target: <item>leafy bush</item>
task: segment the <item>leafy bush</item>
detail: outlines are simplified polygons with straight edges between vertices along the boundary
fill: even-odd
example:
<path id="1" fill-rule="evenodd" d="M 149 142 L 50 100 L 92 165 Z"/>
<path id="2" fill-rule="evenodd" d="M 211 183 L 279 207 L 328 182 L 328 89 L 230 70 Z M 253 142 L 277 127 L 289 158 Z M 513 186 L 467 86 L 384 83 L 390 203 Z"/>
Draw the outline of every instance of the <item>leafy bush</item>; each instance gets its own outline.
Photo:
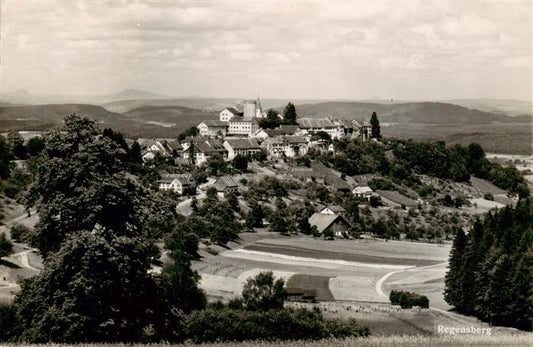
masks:
<path id="1" fill-rule="evenodd" d="M 23 225 L 19 224 L 16 224 L 12 226 L 11 231 L 11 238 L 16 241 L 21 242 L 30 242 L 31 238 L 31 230 L 27 227 Z"/>
<path id="2" fill-rule="evenodd" d="M 233 309 L 226 307 L 219 309 L 211 307 L 205 310 L 192 312 L 188 317 L 185 323 L 186 336 L 196 343 L 205 343 L 219 341 L 281 340 L 316 340 L 331 337 L 342 338 L 350 336 L 368 336 L 370 331 L 366 328 L 359 328 L 354 320 L 344 322 L 325 319 L 318 308 L 312 310 L 287 308 L 264 311 L 248 311 L 240 309 Z"/>
<path id="3" fill-rule="evenodd" d="M 8 341 L 12 341 L 19 333 L 19 329 L 16 316 L 16 310 L 14 306 L 0 306 L 0 341 L 4 342 Z"/>
<path id="4" fill-rule="evenodd" d="M 390 294 L 390 298 L 391 304 L 396 305 L 400 305 L 404 309 L 408 308 L 412 308 L 413 306 L 417 306 L 423 308 L 429 308 L 429 299 L 425 296 L 418 294 L 410 292 L 402 291 L 396 291 L 392 290 Z"/>

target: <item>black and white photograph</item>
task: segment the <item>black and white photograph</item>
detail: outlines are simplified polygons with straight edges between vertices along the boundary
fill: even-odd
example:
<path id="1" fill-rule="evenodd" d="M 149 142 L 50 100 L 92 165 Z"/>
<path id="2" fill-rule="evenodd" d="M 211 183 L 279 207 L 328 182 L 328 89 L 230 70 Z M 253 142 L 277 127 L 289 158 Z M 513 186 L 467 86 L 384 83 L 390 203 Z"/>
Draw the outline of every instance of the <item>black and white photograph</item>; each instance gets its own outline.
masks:
<path id="1" fill-rule="evenodd" d="M 312 1 L 252 0 L 0 0 L 0 346 L 86 347 L 165 346 L 243 347 L 408 346 L 533 346 L 533 0 L 397 0 Z"/>

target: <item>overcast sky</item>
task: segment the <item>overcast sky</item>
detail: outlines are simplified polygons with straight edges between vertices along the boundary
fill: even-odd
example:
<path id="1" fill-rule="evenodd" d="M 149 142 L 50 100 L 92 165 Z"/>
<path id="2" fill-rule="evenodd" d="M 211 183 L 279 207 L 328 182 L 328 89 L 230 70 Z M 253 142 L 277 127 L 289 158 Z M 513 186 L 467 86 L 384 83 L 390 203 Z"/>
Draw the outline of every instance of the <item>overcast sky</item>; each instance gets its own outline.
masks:
<path id="1" fill-rule="evenodd" d="M 147 1 L 131 2 L 109 1 L 18 1 L 1 0 L 1 85 L 3 93 L 23 88 L 33 94 L 107 94 L 127 88 L 135 88 L 175 96 L 201 96 L 251 98 L 259 95 L 264 98 L 330 98 L 359 99 L 376 97 L 400 99 L 497 98 L 532 99 L 532 1 L 514 2 L 369 2 L 193 2 Z"/>

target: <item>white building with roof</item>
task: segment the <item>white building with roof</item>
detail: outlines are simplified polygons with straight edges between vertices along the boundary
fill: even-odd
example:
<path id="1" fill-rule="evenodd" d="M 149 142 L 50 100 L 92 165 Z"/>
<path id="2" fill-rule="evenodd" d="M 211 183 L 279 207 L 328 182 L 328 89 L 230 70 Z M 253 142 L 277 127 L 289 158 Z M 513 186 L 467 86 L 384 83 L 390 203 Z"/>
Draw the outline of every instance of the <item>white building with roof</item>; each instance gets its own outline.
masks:
<path id="1" fill-rule="evenodd" d="M 219 117 L 220 121 L 225 122 L 229 122 L 229 120 L 233 117 L 243 117 L 243 112 L 240 111 L 234 107 L 229 107 L 227 108 L 226 108 L 220 112 Z"/>
<path id="2" fill-rule="evenodd" d="M 228 160 L 232 160 L 235 156 L 239 155 L 248 156 L 252 155 L 261 151 L 261 148 L 255 139 L 239 138 L 226 138 L 223 144 L 224 148 L 228 151 Z"/>
<path id="3" fill-rule="evenodd" d="M 278 136 L 274 137 L 270 137 L 265 140 L 263 144 L 269 156 L 274 158 L 278 158 L 284 156 L 289 157 L 293 157 L 302 156 L 308 153 L 309 145 L 309 139 L 305 137 L 301 136 Z"/>
<path id="4" fill-rule="evenodd" d="M 195 192 L 195 183 L 191 174 L 163 174 L 160 180 L 158 180 L 159 186 L 159 190 L 166 191 L 170 190 L 181 195 L 192 194 Z"/>
<path id="5" fill-rule="evenodd" d="M 228 128 L 228 122 L 223 121 L 219 120 L 205 120 L 200 123 L 197 127 L 201 136 L 225 136 L 227 132 Z"/>

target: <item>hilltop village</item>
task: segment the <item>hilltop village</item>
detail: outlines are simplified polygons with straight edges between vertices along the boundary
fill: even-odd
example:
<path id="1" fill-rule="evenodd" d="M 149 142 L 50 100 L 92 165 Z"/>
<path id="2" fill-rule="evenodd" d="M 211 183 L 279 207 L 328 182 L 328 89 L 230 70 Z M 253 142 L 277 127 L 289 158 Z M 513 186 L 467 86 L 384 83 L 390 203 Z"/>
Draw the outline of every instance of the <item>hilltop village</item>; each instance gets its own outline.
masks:
<path id="1" fill-rule="evenodd" d="M 184 162 L 192 162 L 199 167 L 215 156 L 220 156 L 225 160 L 232 160 L 238 155 L 251 156 L 263 150 L 269 159 L 280 158 L 293 158 L 305 155 L 310 148 L 333 151 L 331 140 L 343 138 L 352 139 L 358 138 L 364 141 L 370 140 L 372 126 L 364 121 L 336 119 L 330 118 L 303 118 L 295 119 L 295 124 L 283 124 L 284 115 L 270 109 L 278 119 L 279 126 L 273 129 L 262 127 L 262 123 L 268 122 L 269 115 L 262 108 L 259 98 L 255 100 L 244 100 L 240 107 L 228 107 L 220 112 L 219 120 L 203 120 L 197 126 L 196 136 L 183 137 L 178 143 L 173 140 L 141 140 L 140 144 L 144 148 L 143 161 L 148 162 L 154 159 L 158 153 L 163 156 L 176 155 Z"/>
<path id="2" fill-rule="evenodd" d="M 232 201 L 238 218 L 244 223 L 253 209 L 260 210 L 258 220 L 248 224 L 250 228 L 267 226 L 272 230 L 289 233 L 300 233 L 302 228 L 295 226 L 291 229 L 288 216 L 283 216 L 280 227 L 267 211 L 278 211 L 280 206 L 301 207 L 305 209 L 292 212 L 305 220 L 304 232 L 327 237 L 358 237 L 362 235 L 439 241 L 451 238 L 458 226 L 467 230 L 477 214 L 515 202 L 517 197 L 485 180 L 465 174 L 447 181 L 449 167 L 443 167 L 440 173 L 424 172 L 433 170 L 434 162 L 429 162 L 424 170 L 418 170 L 422 175 L 415 174 L 407 162 L 409 154 L 404 145 L 383 140 L 379 134 L 379 122 L 375 113 L 367 120 L 324 118 L 297 118 L 294 105 L 290 103 L 280 112 L 274 110 L 264 111 L 259 99 L 244 101 L 236 107 L 228 107 L 219 112 L 219 120 L 203 120 L 174 139 L 138 139 L 144 166 L 155 168 L 158 179 L 145 180 L 152 188 L 174 196 L 179 214 L 190 216 L 211 188 L 224 201 Z M 447 149 L 437 144 L 426 151 L 444 151 L 451 156 Z M 256 190 L 268 189 L 263 196 L 255 196 Z M 345 154 L 353 150 L 356 161 Z M 285 193 L 279 194 L 275 189 L 282 189 Z M 431 152 L 420 156 L 432 157 Z M 449 161 L 441 165 L 449 166 Z"/>

